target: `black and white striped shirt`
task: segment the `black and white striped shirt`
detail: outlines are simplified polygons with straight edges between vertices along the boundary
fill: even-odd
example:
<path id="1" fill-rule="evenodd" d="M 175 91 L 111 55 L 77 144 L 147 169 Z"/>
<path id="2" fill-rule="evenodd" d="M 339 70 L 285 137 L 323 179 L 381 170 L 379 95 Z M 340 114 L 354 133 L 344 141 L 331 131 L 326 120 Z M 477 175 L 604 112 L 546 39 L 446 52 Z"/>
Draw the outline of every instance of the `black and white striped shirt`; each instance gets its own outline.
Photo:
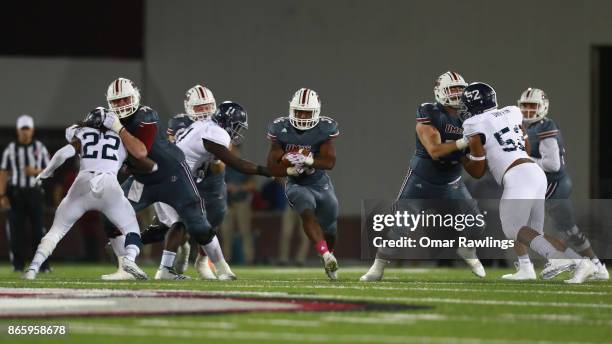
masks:
<path id="1" fill-rule="evenodd" d="M 35 176 L 28 177 L 25 172 L 26 167 L 30 166 L 37 169 L 44 169 L 47 165 L 49 161 L 49 154 L 45 146 L 39 140 L 33 140 L 31 143 L 26 145 L 15 142 L 11 142 L 5 149 L 3 153 L 0 168 L 2 170 L 8 171 L 10 174 L 9 184 L 14 187 L 27 188 L 35 187 L 41 184 L 36 184 Z"/>

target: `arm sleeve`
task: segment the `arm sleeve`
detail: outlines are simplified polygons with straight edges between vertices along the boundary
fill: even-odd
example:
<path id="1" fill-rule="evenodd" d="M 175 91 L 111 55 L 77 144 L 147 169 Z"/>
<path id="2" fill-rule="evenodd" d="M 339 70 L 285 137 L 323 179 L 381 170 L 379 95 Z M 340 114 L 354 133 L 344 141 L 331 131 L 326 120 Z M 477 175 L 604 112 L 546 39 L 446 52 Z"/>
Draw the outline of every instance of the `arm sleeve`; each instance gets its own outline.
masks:
<path id="1" fill-rule="evenodd" d="M 268 127 L 267 134 L 266 136 L 269 141 L 276 142 L 279 129 L 278 129 L 280 121 L 282 121 L 282 117 L 272 122 Z"/>
<path id="2" fill-rule="evenodd" d="M 139 124 L 134 133 L 134 136 L 138 138 L 145 146 L 148 152 L 150 152 L 152 146 L 157 132 L 157 122 L 143 122 Z"/>
<path id="3" fill-rule="evenodd" d="M 340 133 L 337 122 L 334 120 L 330 118 L 325 118 L 322 120 L 329 122 L 328 133 L 328 139 L 333 139 L 339 136 L 341 134 Z"/>
<path id="4" fill-rule="evenodd" d="M 557 141 L 554 137 L 550 137 L 540 141 L 539 150 L 541 158 L 535 160 L 538 165 L 546 172 L 556 172 L 560 170 L 561 164 L 560 160 L 559 147 Z"/>
<path id="5" fill-rule="evenodd" d="M 69 144 L 63 147 L 56 152 L 49 162 L 47 166 L 41 173 L 41 177 L 45 178 L 46 177 L 52 176 L 54 171 L 60 166 L 68 159 L 72 157 L 77 153 L 73 145 Z"/>

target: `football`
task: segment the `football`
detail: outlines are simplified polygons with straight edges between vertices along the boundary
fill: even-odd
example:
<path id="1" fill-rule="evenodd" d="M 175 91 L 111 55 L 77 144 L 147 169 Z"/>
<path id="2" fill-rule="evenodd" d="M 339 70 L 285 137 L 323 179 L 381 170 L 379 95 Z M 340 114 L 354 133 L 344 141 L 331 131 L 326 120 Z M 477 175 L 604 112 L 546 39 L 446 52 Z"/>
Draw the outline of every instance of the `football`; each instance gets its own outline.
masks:
<path id="1" fill-rule="evenodd" d="M 306 148 L 299 148 L 301 149 L 289 151 L 284 154 L 281 159 L 281 165 L 285 167 L 290 167 L 295 166 L 288 160 L 288 156 L 292 154 L 301 154 L 305 156 L 308 156 L 312 154 L 310 150 Z"/>

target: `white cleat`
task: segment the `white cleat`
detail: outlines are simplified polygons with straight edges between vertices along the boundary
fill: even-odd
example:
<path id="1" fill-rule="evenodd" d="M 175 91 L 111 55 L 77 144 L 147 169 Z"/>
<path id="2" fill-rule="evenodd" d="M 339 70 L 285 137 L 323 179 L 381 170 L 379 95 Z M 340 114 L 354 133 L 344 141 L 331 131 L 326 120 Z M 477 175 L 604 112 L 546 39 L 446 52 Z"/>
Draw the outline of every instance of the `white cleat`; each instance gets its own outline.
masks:
<path id="1" fill-rule="evenodd" d="M 22 277 L 24 280 L 35 280 L 37 275 L 37 271 L 35 269 L 31 268 L 29 268 L 24 274 Z"/>
<path id="2" fill-rule="evenodd" d="M 125 257 L 118 257 L 118 266 L 119 264 L 118 270 L 114 273 L 103 275 L 101 277 L 102 280 L 112 281 L 121 280 L 133 280 L 137 279 L 131 274 L 123 270 L 123 258 Z"/>
<path id="3" fill-rule="evenodd" d="M 456 250 L 458 255 L 462 257 L 466 263 L 471 269 L 472 273 L 476 276 L 480 278 L 484 278 L 486 276 L 486 272 L 483 265 L 477 257 L 475 249 L 472 249 L 461 247 Z"/>
<path id="4" fill-rule="evenodd" d="M 376 258 L 373 264 L 367 272 L 367 273 L 360 277 L 359 281 L 366 282 L 373 282 L 382 280 L 384 274 L 384 270 L 386 266 L 390 263 L 390 261 L 378 258 Z"/>
<path id="5" fill-rule="evenodd" d="M 551 279 L 562 273 L 566 271 L 570 271 L 576 267 L 576 262 L 571 259 L 550 259 L 540 274 L 543 279 Z"/>
<path id="6" fill-rule="evenodd" d="M 101 277 L 102 280 L 112 281 L 121 280 L 135 280 L 136 278 L 131 274 L 121 269 L 120 269 L 114 273 L 103 275 Z"/>
<path id="7" fill-rule="evenodd" d="M 158 269 L 155 275 L 154 279 L 157 280 L 187 280 L 192 279 L 188 276 L 184 276 L 186 275 L 178 274 L 172 267 L 168 267 L 164 266 Z"/>
<path id="8" fill-rule="evenodd" d="M 324 265 L 326 274 L 330 280 L 337 280 L 338 276 L 337 278 L 338 263 L 335 257 L 332 253 L 328 252 L 325 252 L 322 257 L 322 258 Z"/>
<path id="9" fill-rule="evenodd" d="M 147 280 L 148 278 L 147 274 L 133 261 L 129 260 L 127 257 L 123 257 L 122 267 L 123 271 L 131 275 L 137 280 Z"/>
<path id="10" fill-rule="evenodd" d="M 595 273 L 590 276 L 590 279 L 595 280 L 609 280 L 610 278 L 609 273 L 605 265 L 606 264 L 601 263 L 601 264 L 595 266 Z"/>
<path id="11" fill-rule="evenodd" d="M 218 278 L 212 270 L 209 264 L 209 259 L 207 256 L 203 256 L 199 254 L 198 255 L 195 261 L 194 266 L 198 273 L 202 279 L 211 280 L 215 280 Z"/>
<path id="12" fill-rule="evenodd" d="M 518 272 L 511 274 L 506 274 L 502 276 L 502 279 L 511 280 L 536 280 L 537 278 L 536 273 L 534 267 L 532 263 L 524 264 L 520 264 L 519 262 L 515 262 L 515 266 Z"/>
<path id="13" fill-rule="evenodd" d="M 218 280 L 222 281 L 226 281 L 235 280 L 237 279 L 236 275 L 233 273 L 230 267 L 224 259 L 221 259 L 221 260 L 214 264 L 217 274 Z"/>
<path id="14" fill-rule="evenodd" d="M 582 259 L 577 265 L 573 276 L 571 279 L 565 280 L 565 283 L 572 284 L 581 284 L 590 277 L 596 272 L 596 266 L 592 263 L 590 259 Z"/>
<path id="15" fill-rule="evenodd" d="M 174 268 L 177 273 L 183 274 L 187 271 L 189 263 L 190 249 L 191 248 L 188 241 L 183 244 L 183 245 L 179 246 L 174 263 Z"/>

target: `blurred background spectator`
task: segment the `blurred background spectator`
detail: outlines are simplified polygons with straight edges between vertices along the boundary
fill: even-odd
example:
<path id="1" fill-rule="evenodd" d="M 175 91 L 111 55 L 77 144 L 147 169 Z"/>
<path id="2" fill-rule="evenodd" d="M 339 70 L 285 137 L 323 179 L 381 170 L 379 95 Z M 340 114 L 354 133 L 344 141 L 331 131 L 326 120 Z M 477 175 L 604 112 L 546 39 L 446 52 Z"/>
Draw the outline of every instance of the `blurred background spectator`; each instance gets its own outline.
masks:
<path id="1" fill-rule="evenodd" d="M 254 247 L 252 230 L 252 211 L 251 207 L 252 193 L 257 190 L 257 185 L 253 176 L 246 175 L 228 166 L 226 168 L 226 178 L 228 197 L 228 209 L 220 231 L 223 251 L 228 262 L 251 264 L 254 259 Z M 236 230 L 240 233 L 240 245 L 237 246 L 239 251 L 242 255 L 242 259 L 233 260 L 234 247 L 235 240 L 237 239 L 234 235 Z M 239 155 L 239 150 L 234 147 L 234 151 Z"/>

